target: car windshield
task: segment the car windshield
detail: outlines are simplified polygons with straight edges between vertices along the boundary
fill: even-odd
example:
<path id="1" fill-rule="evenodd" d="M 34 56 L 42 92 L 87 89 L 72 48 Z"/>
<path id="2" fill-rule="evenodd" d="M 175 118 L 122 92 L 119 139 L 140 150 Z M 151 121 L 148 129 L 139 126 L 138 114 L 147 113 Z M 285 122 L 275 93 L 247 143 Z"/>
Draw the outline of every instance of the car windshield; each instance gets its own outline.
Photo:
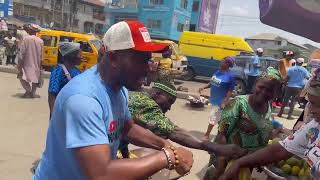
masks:
<path id="1" fill-rule="evenodd" d="M 91 40 L 90 42 L 94 45 L 97 50 L 99 50 L 102 46 L 102 42 L 99 40 Z"/>

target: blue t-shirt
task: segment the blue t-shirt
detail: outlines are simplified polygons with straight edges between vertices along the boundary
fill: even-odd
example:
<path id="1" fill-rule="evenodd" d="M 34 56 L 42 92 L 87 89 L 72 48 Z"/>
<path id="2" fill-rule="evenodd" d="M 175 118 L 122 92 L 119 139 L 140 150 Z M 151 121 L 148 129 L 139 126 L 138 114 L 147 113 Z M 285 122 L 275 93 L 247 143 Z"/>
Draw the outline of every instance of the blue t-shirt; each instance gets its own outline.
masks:
<path id="1" fill-rule="evenodd" d="M 258 67 L 255 66 L 260 64 L 260 57 L 256 55 L 254 56 L 253 57 L 250 65 L 250 69 L 248 75 L 253 76 L 258 76 L 260 75 L 260 71 Z"/>
<path id="2" fill-rule="evenodd" d="M 231 72 L 223 72 L 217 71 L 213 76 L 210 83 L 211 83 L 211 89 L 210 102 L 212 105 L 221 106 L 225 97 L 226 97 L 228 91 L 233 91 L 235 86 L 235 79 Z"/>
<path id="3" fill-rule="evenodd" d="M 300 66 L 293 66 L 288 69 L 288 76 L 289 80 L 288 81 L 288 87 L 303 88 L 304 88 L 306 80 L 307 79 L 310 77 L 310 74 L 304 67 Z"/>
<path id="4" fill-rule="evenodd" d="M 50 78 L 48 92 L 53 94 L 57 95 L 60 91 L 68 82 L 69 81 L 66 76 L 64 72 L 62 67 L 59 65 L 56 67 L 55 67 L 51 73 Z M 68 71 L 71 77 L 72 78 L 80 74 L 82 72 L 76 67 L 75 67 L 71 69 L 68 69 Z"/>
<path id="5" fill-rule="evenodd" d="M 131 118 L 128 108 L 128 91 L 124 88 L 117 92 L 113 91 L 110 87 L 103 82 L 98 71 L 96 65 L 94 67 L 72 79 L 58 94 L 47 134 L 46 147 L 41 160 L 34 176 L 32 180 L 69 180 L 74 179 L 81 180 L 85 178 L 75 157 L 74 149 L 87 146 L 108 144 L 112 151 L 111 156 L 115 160 L 120 138 L 122 134 L 125 123 L 128 123 Z"/>

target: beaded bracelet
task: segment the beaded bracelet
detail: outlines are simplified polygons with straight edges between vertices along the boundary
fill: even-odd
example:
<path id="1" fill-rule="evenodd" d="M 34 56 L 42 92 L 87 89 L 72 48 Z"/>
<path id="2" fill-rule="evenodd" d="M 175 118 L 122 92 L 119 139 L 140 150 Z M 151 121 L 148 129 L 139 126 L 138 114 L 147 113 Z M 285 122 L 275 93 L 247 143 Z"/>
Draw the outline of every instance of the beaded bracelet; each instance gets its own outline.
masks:
<path id="1" fill-rule="evenodd" d="M 167 159 L 168 165 L 167 169 L 171 170 L 175 168 L 175 164 L 171 158 L 170 159 L 170 155 L 167 149 L 163 148 L 161 150 L 163 151 Z"/>
<path id="2" fill-rule="evenodd" d="M 174 165 L 177 166 L 179 163 L 179 158 L 177 150 L 176 151 L 175 147 L 171 146 L 169 147 L 173 152 L 175 157 L 175 161 Z"/>

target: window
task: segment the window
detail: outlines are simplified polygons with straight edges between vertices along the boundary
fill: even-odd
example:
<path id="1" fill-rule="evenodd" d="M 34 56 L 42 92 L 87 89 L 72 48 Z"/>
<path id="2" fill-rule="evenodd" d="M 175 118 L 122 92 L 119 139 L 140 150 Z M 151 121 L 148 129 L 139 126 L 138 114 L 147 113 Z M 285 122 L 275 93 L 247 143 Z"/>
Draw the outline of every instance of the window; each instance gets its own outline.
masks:
<path id="1" fill-rule="evenodd" d="M 187 9 L 188 5 L 188 0 L 181 0 L 180 3 L 180 7 L 184 9 Z"/>
<path id="2" fill-rule="evenodd" d="M 199 10 L 199 1 L 194 1 L 193 4 L 192 8 L 192 12 L 198 12 Z"/>
<path id="3" fill-rule="evenodd" d="M 196 25 L 194 24 L 190 24 L 190 26 L 189 30 L 194 32 L 195 30 L 196 32 Z"/>
<path id="4" fill-rule="evenodd" d="M 53 36 L 48 36 L 45 35 L 41 36 L 42 41 L 43 39 L 44 45 L 44 46 L 51 47 L 56 47 L 57 45 L 57 37 Z"/>
<path id="5" fill-rule="evenodd" d="M 94 32 L 94 24 L 91 22 L 86 21 L 84 24 L 84 32 L 86 33 L 90 33 Z"/>
<path id="6" fill-rule="evenodd" d="M 78 28 L 79 26 L 79 20 L 78 19 L 74 19 L 73 22 L 73 27 L 74 27 Z"/>
<path id="7" fill-rule="evenodd" d="M 148 28 L 153 29 L 160 29 L 161 27 L 161 20 L 157 20 L 149 19 L 147 25 Z"/>
<path id="8" fill-rule="evenodd" d="M 267 42 L 263 40 L 261 40 L 261 44 L 267 44 Z"/>
<path id="9" fill-rule="evenodd" d="M 4 0 L 0 0 L 0 3 L 4 4 Z"/>
<path id="10" fill-rule="evenodd" d="M 85 52 L 89 52 L 92 53 L 93 51 L 89 43 L 88 42 L 84 42 L 80 41 L 78 42 L 80 45 L 80 47 L 81 51 Z"/>
<path id="11" fill-rule="evenodd" d="M 4 11 L 0 11 L 0 17 L 4 17 Z"/>
<path id="12" fill-rule="evenodd" d="M 277 45 L 281 45 L 281 41 L 275 41 L 274 44 Z"/>
<path id="13" fill-rule="evenodd" d="M 74 38 L 73 37 L 61 36 L 60 37 L 60 43 L 63 42 L 73 42 L 74 40 Z"/>
<path id="14" fill-rule="evenodd" d="M 150 5 L 160 5 L 164 4 L 163 0 L 150 0 Z"/>
<path id="15" fill-rule="evenodd" d="M 178 33 L 179 32 L 183 32 L 184 28 L 184 24 L 180 23 L 178 23 L 177 28 Z"/>

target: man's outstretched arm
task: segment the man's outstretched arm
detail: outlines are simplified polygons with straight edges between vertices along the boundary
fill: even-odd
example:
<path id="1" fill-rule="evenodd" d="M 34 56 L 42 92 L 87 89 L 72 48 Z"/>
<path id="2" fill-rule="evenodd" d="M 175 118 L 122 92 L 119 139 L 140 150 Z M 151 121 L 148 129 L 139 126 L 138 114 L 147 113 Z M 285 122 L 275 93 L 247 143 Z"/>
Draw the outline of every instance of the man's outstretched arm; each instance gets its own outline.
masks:
<path id="1" fill-rule="evenodd" d="M 134 123 L 133 121 L 129 121 L 125 129 L 126 129 L 127 139 L 128 137 L 129 142 L 137 146 L 155 149 L 159 150 L 165 147 L 167 147 L 171 145 L 169 142 L 155 135 L 150 131 Z"/>
<path id="2" fill-rule="evenodd" d="M 146 179 L 151 176 L 158 171 L 166 167 L 167 167 L 168 163 L 164 152 L 160 151 L 151 155 L 141 158 L 137 159 L 133 159 L 111 160 L 111 148 L 107 145 L 94 145 L 96 146 L 91 146 L 79 148 L 74 149 L 76 159 L 77 159 L 83 172 L 87 179 L 92 180 L 104 180 L 108 179 L 127 180 L 137 180 Z"/>
<path id="3" fill-rule="evenodd" d="M 235 145 L 223 145 L 217 144 L 207 141 L 202 141 L 200 140 L 189 132 L 181 128 L 177 127 L 173 132 L 168 135 L 169 139 L 179 144 L 187 147 L 206 151 L 211 152 L 213 152 L 218 155 L 230 157 L 237 157 L 242 156 L 247 153 L 246 152 L 246 151 Z"/>

